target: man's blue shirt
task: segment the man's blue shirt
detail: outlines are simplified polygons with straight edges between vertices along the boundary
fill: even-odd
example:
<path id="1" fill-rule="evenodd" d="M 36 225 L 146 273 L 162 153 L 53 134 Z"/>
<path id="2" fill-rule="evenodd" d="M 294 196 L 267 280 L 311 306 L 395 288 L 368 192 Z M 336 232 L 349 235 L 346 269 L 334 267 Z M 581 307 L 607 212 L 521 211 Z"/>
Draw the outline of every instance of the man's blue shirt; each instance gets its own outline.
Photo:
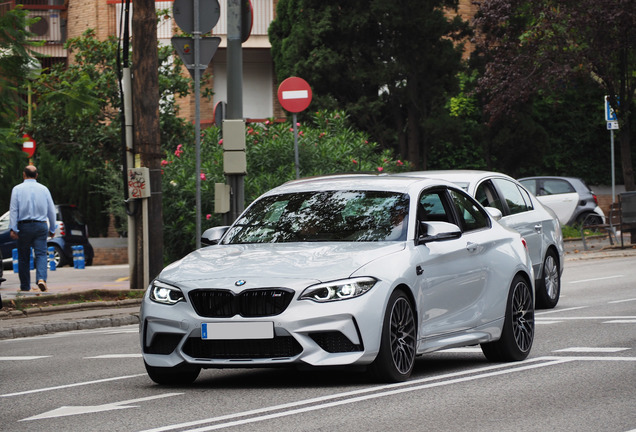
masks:
<path id="1" fill-rule="evenodd" d="M 10 204 L 10 229 L 19 233 L 18 222 L 25 220 L 49 221 L 49 231 L 54 233 L 56 226 L 55 207 L 50 192 L 46 186 L 40 184 L 34 179 L 25 179 L 23 183 L 13 187 Z"/>

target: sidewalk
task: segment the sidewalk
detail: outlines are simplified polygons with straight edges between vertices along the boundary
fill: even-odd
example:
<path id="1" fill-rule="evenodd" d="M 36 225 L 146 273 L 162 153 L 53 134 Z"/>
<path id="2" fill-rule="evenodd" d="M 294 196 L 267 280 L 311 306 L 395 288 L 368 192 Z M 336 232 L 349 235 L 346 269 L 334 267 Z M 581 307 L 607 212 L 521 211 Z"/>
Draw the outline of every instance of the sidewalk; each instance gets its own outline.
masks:
<path id="1" fill-rule="evenodd" d="M 83 303 L 72 305 L 56 306 L 35 308 L 9 313 L 4 310 L 0 311 L 0 340 L 41 335 L 49 333 L 135 324 L 139 324 L 139 306 L 141 299 L 116 301 Z M 95 289 L 105 289 L 124 290 L 128 289 L 129 265 L 112 265 L 110 266 L 92 266 L 82 270 L 65 267 L 49 273 L 47 294 L 34 291 L 23 294 L 17 292 L 19 285 L 18 275 L 9 270 L 5 270 L 4 277 L 8 280 L 0 285 L 0 294 L 5 302 L 19 295 L 29 296 L 50 295 L 85 291 Z M 625 249 L 616 246 L 611 247 L 606 237 L 587 240 L 588 250 L 584 251 L 581 239 L 566 240 L 565 245 L 565 267 L 569 261 L 592 259 L 607 259 L 625 257 L 636 257 L 636 249 L 627 240 Z"/>
<path id="2" fill-rule="evenodd" d="M 34 336 L 56 332 L 136 324 L 139 322 L 139 306 L 142 299 L 130 299 L 126 300 L 89 302 L 57 306 L 35 307 L 20 311 L 0 310 L 0 340 L 22 337 Z M 53 296 L 59 294 L 79 293 L 91 290 L 129 290 L 129 265 L 121 265 L 91 266 L 81 270 L 70 267 L 64 267 L 48 272 L 48 291 L 43 293 L 36 289 L 25 293 L 19 292 L 19 276 L 10 269 L 5 269 L 3 277 L 7 280 L 0 285 L 0 293 L 4 304 L 18 297 Z M 33 284 L 35 276 L 32 270 L 31 279 Z"/>

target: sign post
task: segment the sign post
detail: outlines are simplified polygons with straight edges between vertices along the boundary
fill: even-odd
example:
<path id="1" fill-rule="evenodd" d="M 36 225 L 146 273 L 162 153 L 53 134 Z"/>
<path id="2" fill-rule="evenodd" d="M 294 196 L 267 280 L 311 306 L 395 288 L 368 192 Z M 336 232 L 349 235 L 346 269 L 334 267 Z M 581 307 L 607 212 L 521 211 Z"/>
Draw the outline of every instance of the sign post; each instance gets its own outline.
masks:
<path id="1" fill-rule="evenodd" d="M 221 39 L 217 37 L 208 37 L 202 38 L 201 35 L 210 32 L 220 18 L 220 6 L 218 0 L 175 0 L 173 6 L 173 14 L 176 22 L 184 32 L 191 33 L 193 37 L 173 37 L 170 41 L 194 79 L 195 105 L 195 143 L 196 165 L 195 169 L 196 187 L 196 248 L 201 248 L 201 182 L 200 173 L 201 169 L 200 150 L 200 82 L 201 72 L 205 70 L 215 53 L 220 43 Z"/>
<path id="2" fill-rule="evenodd" d="M 279 102 L 284 109 L 293 113 L 293 121 L 294 144 L 295 157 L 296 179 L 300 178 L 299 167 L 298 142 L 297 121 L 297 113 L 306 109 L 311 102 L 312 96 L 312 91 L 310 86 L 304 79 L 297 77 L 291 77 L 284 80 L 280 85 L 277 93 Z"/>
<path id="3" fill-rule="evenodd" d="M 611 148 L 611 172 L 612 194 L 612 203 L 616 202 L 615 201 L 615 162 L 614 139 L 614 130 L 619 130 L 619 125 L 616 113 L 612 107 L 611 107 L 609 95 L 604 97 L 605 105 L 605 120 L 607 123 L 607 129 L 610 130 Z"/>

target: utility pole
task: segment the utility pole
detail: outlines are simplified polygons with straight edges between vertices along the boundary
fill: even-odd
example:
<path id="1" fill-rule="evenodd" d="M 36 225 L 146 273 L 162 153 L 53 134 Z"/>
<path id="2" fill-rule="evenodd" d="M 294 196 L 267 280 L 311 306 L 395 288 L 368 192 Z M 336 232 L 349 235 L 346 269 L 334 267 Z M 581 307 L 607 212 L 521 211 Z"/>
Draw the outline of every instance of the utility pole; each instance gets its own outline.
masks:
<path id="1" fill-rule="evenodd" d="M 229 224 L 236 220 L 244 209 L 244 178 L 246 171 L 245 140 L 245 123 L 243 119 L 243 93 L 242 43 L 248 38 L 250 29 L 246 29 L 245 20 L 246 16 L 251 14 L 251 3 L 246 0 L 227 0 L 227 100 L 226 119 L 223 123 L 224 171 L 226 175 L 230 193 L 230 211 L 225 216 L 225 223 Z"/>
<path id="2" fill-rule="evenodd" d="M 145 167 L 149 169 L 151 197 L 147 199 L 148 204 L 146 220 L 142 220 L 143 216 L 139 211 L 135 216 L 135 232 L 137 253 L 134 278 L 130 281 L 132 289 L 145 289 L 148 282 L 158 275 L 163 267 L 163 233 L 161 179 L 161 158 L 159 112 L 158 62 L 157 21 L 154 0 L 136 0 L 134 4 L 132 24 L 133 34 L 133 84 L 134 147 L 138 157 L 135 161 L 135 167 Z M 146 241 L 144 242 L 144 228 L 146 232 Z"/>

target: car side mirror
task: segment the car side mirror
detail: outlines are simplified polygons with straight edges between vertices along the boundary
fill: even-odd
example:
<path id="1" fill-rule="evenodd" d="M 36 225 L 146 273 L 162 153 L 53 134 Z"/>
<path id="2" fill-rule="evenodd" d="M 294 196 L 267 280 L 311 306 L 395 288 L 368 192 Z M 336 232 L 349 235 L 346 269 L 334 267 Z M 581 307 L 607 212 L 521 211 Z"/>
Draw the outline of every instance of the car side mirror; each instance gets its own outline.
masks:
<path id="1" fill-rule="evenodd" d="M 489 214 L 495 221 L 499 221 L 501 220 L 503 216 L 502 212 L 498 209 L 494 207 L 485 207 L 485 209 Z"/>
<path id="2" fill-rule="evenodd" d="M 420 230 L 419 229 L 420 234 L 417 240 L 418 245 L 432 242 L 445 241 L 456 239 L 460 238 L 462 234 L 461 229 L 456 225 L 445 222 L 426 222 L 422 221 L 419 226 Z"/>
<path id="3" fill-rule="evenodd" d="M 201 238 L 201 243 L 205 245 L 214 245 L 218 244 L 221 239 L 227 230 L 228 230 L 229 226 L 221 226 L 217 227 L 210 228 L 204 231 Z"/>

